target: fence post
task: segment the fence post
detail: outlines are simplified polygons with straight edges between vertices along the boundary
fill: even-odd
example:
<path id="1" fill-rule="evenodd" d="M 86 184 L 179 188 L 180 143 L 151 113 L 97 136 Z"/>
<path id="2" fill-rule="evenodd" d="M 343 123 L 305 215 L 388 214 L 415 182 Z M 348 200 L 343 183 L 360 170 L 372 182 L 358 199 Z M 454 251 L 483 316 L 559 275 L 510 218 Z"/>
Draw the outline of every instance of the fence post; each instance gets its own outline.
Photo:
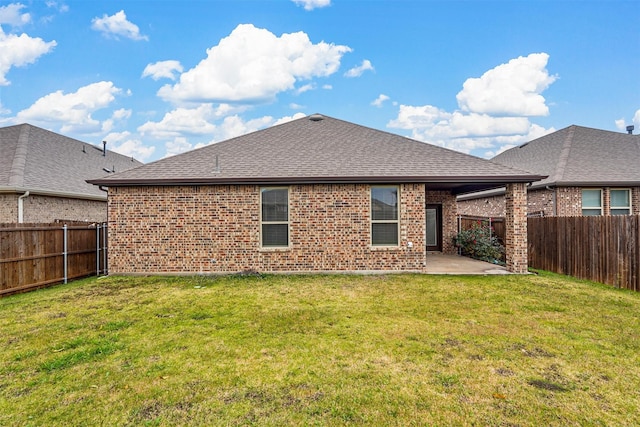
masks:
<path id="1" fill-rule="evenodd" d="M 458 223 L 458 235 L 462 230 L 462 215 L 458 215 L 457 221 Z M 457 249 L 458 255 L 461 255 L 461 247 L 458 247 Z"/>
<path id="2" fill-rule="evenodd" d="M 68 284 L 68 267 L 67 240 L 68 238 L 67 233 L 68 231 L 67 224 L 64 224 L 63 229 L 63 252 L 64 274 L 64 284 Z"/>
<path id="3" fill-rule="evenodd" d="M 101 224 L 97 222 L 96 229 L 96 275 L 100 277 L 100 232 Z"/>
<path id="4" fill-rule="evenodd" d="M 493 218 L 489 217 L 489 237 L 491 241 L 492 235 L 492 219 Z"/>
<path id="5" fill-rule="evenodd" d="M 103 270 L 105 275 L 108 275 L 108 268 L 107 264 L 108 260 L 107 255 L 107 225 L 106 223 L 102 225 L 103 237 L 102 241 L 103 247 L 102 246 L 103 257 Z"/>

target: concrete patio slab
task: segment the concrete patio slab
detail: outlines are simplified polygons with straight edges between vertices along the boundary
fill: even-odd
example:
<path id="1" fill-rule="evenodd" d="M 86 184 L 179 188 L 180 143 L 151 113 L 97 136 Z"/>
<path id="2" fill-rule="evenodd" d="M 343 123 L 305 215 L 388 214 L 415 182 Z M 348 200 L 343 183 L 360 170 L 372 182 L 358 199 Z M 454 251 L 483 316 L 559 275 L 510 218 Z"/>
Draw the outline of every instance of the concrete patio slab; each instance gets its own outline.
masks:
<path id="1" fill-rule="evenodd" d="M 452 274 L 475 275 L 510 274 L 505 267 L 461 256 L 444 254 L 437 252 L 428 252 L 427 257 L 426 274 Z"/>

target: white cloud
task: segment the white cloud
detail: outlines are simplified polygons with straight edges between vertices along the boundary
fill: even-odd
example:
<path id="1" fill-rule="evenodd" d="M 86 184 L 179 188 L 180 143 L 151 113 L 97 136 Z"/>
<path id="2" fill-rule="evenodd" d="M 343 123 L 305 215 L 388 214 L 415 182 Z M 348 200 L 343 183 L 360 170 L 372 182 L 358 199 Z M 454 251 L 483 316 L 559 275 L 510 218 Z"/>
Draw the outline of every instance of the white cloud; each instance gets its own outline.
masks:
<path id="1" fill-rule="evenodd" d="M 516 144 L 506 144 L 502 146 L 496 151 L 489 151 L 485 152 L 483 157 L 490 159 L 502 153 L 503 152 L 515 147 L 519 145 Z"/>
<path id="2" fill-rule="evenodd" d="M 40 38 L 36 38 L 23 34 L 19 36 L 12 34 L 5 34 L 0 26 L 0 86 L 5 86 L 11 83 L 6 79 L 6 75 L 12 67 L 24 66 L 35 62 L 41 56 L 51 51 L 57 45 L 56 41 L 45 42 Z"/>
<path id="3" fill-rule="evenodd" d="M 285 123 L 290 121 L 299 119 L 307 116 L 303 113 L 297 112 L 299 113 L 296 113 L 292 116 L 286 116 L 279 119 L 275 121 L 272 125 L 273 126 Z"/>
<path id="4" fill-rule="evenodd" d="M 3 107 L 1 100 L 0 101 L 0 115 L 6 115 L 11 114 L 11 112 L 10 110 Z M 0 117 L 0 124 L 4 123 L 3 122 L 3 121 Z"/>
<path id="5" fill-rule="evenodd" d="M 222 141 L 262 129 L 272 125 L 274 123 L 274 119 L 270 116 L 264 116 L 260 118 L 253 119 L 246 121 L 237 115 L 233 115 L 224 118 L 223 122 L 218 126 L 216 128 L 214 134 L 214 141 Z"/>
<path id="6" fill-rule="evenodd" d="M 310 11 L 316 8 L 320 8 L 330 6 L 331 2 L 331 0 L 292 0 L 293 2 L 299 6 L 303 6 L 305 10 Z"/>
<path id="7" fill-rule="evenodd" d="M 29 13 L 21 13 L 22 9 L 26 7 L 20 3 L 13 3 L 6 6 L 0 6 L 0 25 L 4 24 L 8 24 L 15 27 L 24 25 L 31 21 L 31 17 Z"/>
<path id="8" fill-rule="evenodd" d="M 380 94 L 375 100 L 371 102 L 371 105 L 378 107 L 382 107 L 383 103 L 388 100 L 390 99 L 390 97 L 384 94 Z"/>
<path id="9" fill-rule="evenodd" d="M 47 1 L 45 5 L 49 8 L 57 9 L 56 10 L 62 13 L 68 12 L 69 10 L 69 6 L 63 3 L 59 3 L 55 1 Z"/>
<path id="10" fill-rule="evenodd" d="M 640 127 L 640 109 L 638 109 L 635 113 L 632 119 L 631 123 L 628 123 L 626 119 L 624 118 L 619 119 L 615 121 L 616 128 L 621 131 L 627 132 L 627 126 L 633 125 L 634 127 L 634 132 L 636 132 Z"/>
<path id="11" fill-rule="evenodd" d="M 214 110 L 210 104 L 205 104 L 206 108 L 189 109 L 179 108 L 166 115 L 160 123 L 147 122 L 137 130 L 143 135 L 147 134 L 155 138 L 169 140 L 165 142 L 166 153 L 164 157 L 168 157 L 211 144 L 222 141 L 272 126 L 300 118 L 306 115 L 302 113 L 296 113 L 292 116 L 283 117 L 277 120 L 270 116 L 266 116 L 245 120 L 236 114 L 222 115 L 220 109 Z M 183 122 L 186 117 L 197 118 L 190 124 Z M 214 125 L 214 121 L 222 119 L 220 123 Z"/>
<path id="12" fill-rule="evenodd" d="M 303 109 L 306 108 L 302 105 L 295 103 L 290 103 L 289 106 L 290 109 L 297 110 Z"/>
<path id="13" fill-rule="evenodd" d="M 481 149 L 494 149 L 487 153 L 498 152 L 503 144 L 520 144 L 552 132 L 554 129 L 548 130 L 530 122 L 527 117 L 494 117 L 484 114 L 468 114 L 458 111 L 450 113 L 429 105 L 423 106 L 412 106 L 400 105 L 397 119 L 388 122 L 388 127 L 410 130 L 412 138 L 466 153 Z"/>
<path id="14" fill-rule="evenodd" d="M 549 75 L 546 67 L 549 57 L 547 53 L 536 53 L 510 60 L 507 64 L 502 64 L 486 72 L 479 78 L 470 78 L 463 85 L 463 89 L 456 97 L 460 108 L 464 111 L 495 115 L 546 116 L 550 112 L 541 93 L 549 87 L 558 77 Z"/>
<path id="15" fill-rule="evenodd" d="M 313 90 L 316 88 L 315 84 L 311 83 L 312 84 L 307 84 L 300 87 L 294 92 L 298 95 L 299 95 L 305 92 Z"/>
<path id="16" fill-rule="evenodd" d="M 347 71 L 344 75 L 351 78 L 361 76 L 366 70 L 374 71 L 374 68 L 369 60 L 363 60 L 363 62 L 358 66 L 354 67 Z"/>
<path id="17" fill-rule="evenodd" d="M 333 86 L 329 84 L 326 84 L 322 86 L 322 89 L 327 90 L 332 90 L 333 88 Z"/>
<path id="18" fill-rule="evenodd" d="M 173 156 L 184 152 L 189 151 L 194 148 L 193 144 L 189 143 L 184 137 L 175 137 L 173 141 L 169 141 L 165 143 L 166 154 L 165 154 L 164 158 Z"/>
<path id="19" fill-rule="evenodd" d="M 142 77 L 150 77 L 154 80 L 158 80 L 161 78 L 168 78 L 172 80 L 176 79 L 175 73 L 183 73 L 183 67 L 179 61 L 173 60 L 168 60 L 166 61 L 160 61 L 152 64 L 148 64 L 145 68 L 143 72 Z"/>
<path id="20" fill-rule="evenodd" d="M 123 109 L 119 109 L 114 111 L 111 117 L 103 122 L 101 128 L 102 126 L 102 132 L 110 132 L 113 128 L 115 123 L 131 117 L 132 110 Z"/>
<path id="21" fill-rule="evenodd" d="M 211 122 L 222 115 L 210 104 L 203 104 L 195 108 L 178 108 L 166 114 L 160 122 L 147 122 L 136 129 L 143 135 L 148 135 L 154 138 L 171 138 L 180 137 L 185 134 L 196 135 L 212 134 L 216 127 Z"/>
<path id="22" fill-rule="evenodd" d="M 352 50 L 348 46 L 336 45 L 323 42 L 313 44 L 304 32 L 286 33 L 278 37 L 265 29 L 257 28 L 250 24 L 243 24 L 236 27 L 230 35 L 220 41 L 218 45 L 207 50 L 207 57 L 196 66 L 181 75 L 178 84 L 164 86 L 157 92 L 161 98 L 178 103 L 183 102 L 252 102 L 273 100 L 278 93 L 293 89 L 297 81 L 328 76 L 336 72 L 339 67 L 342 55 Z"/>
<path id="23" fill-rule="evenodd" d="M 33 105 L 17 114 L 18 122 L 54 123 L 59 125 L 62 133 L 70 133 L 79 132 L 86 133 L 98 131 L 102 129 L 100 122 L 92 117 L 92 113 L 109 106 L 115 99 L 115 95 L 120 93 L 121 89 L 114 86 L 112 82 L 101 81 L 79 88 L 76 92 L 67 94 L 59 91 L 49 94 L 37 100 Z"/>
<path id="24" fill-rule="evenodd" d="M 548 114 L 548 109 L 540 93 L 556 80 L 555 76 L 550 76 L 545 68 L 548 58 L 547 54 L 541 53 L 515 59 L 486 72 L 480 79 L 468 79 L 457 97 L 460 109 L 450 112 L 431 105 L 416 106 L 400 105 L 397 118 L 388 122 L 388 127 L 409 130 L 413 138 L 466 153 L 484 149 L 484 156 L 491 156 L 502 151 L 508 147 L 520 144 L 542 136 L 556 129 L 546 129 L 529 121 L 529 116 Z"/>
<path id="25" fill-rule="evenodd" d="M 122 37 L 134 40 L 143 40 L 148 41 L 148 37 L 140 34 L 138 26 L 127 20 L 124 10 L 122 10 L 111 16 L 104 14 L 102 18 L 97 17 L 93 19 L 91 28 L 102 33 L 106 36 L 115 38 Z"/>
<path id="26" fill-rule="evenodd" d="M 525 117 L 493 117 L 483 114 L 465 114 L 459 111 L 449 113 L 431 105 L 421 106 L 412 106 L 400 105 L 398 118 L 389 123 L 389 127 L 413 130 L 419 135 L 421 140 L 435 139 L 481 137 L 507 135 L 516 135 L 527 131 L 529 127 L 529 120 Z"/>
<path id="27" fill-rule="evenodd" d="M 112 115 L 112 117 L 117 120 L 121 120 L 130 118 L 132 114 L 132 110 L 126 109 L 117 109 Z"/>
<path id="28" fill-rule="evenodd" d="M 108 133 L 103 140 L 108 141 L 108 148 L 113 151 L 123 155 L 133 157 L 140 161 L 146 161 L 155 151 L 155 147 L 151 146 L 146 146 L 138 139 L 133 138 L 130 132 L 127 131 L 123 132 Z"/>

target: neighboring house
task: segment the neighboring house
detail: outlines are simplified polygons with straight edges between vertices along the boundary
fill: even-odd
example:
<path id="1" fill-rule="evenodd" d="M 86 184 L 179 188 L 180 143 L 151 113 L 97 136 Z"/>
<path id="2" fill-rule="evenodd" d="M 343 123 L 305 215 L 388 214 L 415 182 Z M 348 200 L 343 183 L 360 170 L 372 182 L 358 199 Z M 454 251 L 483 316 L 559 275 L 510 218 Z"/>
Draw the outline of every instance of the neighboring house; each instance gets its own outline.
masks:
<path id="1" fill-rule="evenodd" d="M 507 269 L 521 273 L 527 272 L 526 214 L 526 184 L 542 177 L 464 154 L 318 114 L 309 116 L 145 165 L 139 168 L 89 181 L 109 188 L 109 265 L 111 274 L 192 273 L 257 271 L 266 272 L 379 271 L 424 271 L 428 250 L 456 253 L 451 240 L 456 233 L 456 193 L 507 185 L 510 198 L 507 216 Z"/>
<path id="2" fill-rule="evenodd" d="M 640 213 L 640 136 L 583 127 L 573 125 L 506 151 L 493 158 L 493 162 L 547 176 L 547 178 L 532 184 L 528 189 L 528 215 L 539 216 L 627 215 Z M 478 216 L 499 217 L 506 216 L 504 190 L 503 188 L 458 196 L 458 210 L 461 214 Z"/>
<path id="3" fill-rule="evenodd" d="M 142 165 L 136 160 L 93 145 L 70 138 L 27 124 L 0 128 L 0 223 L 38 223 L 53 222 L 57 220 L 76 221 L 107 221 L 107 193 L 99 188 L 86 182 L 87 179 L 98 178 L 113 172 L 123 171 Z"/>

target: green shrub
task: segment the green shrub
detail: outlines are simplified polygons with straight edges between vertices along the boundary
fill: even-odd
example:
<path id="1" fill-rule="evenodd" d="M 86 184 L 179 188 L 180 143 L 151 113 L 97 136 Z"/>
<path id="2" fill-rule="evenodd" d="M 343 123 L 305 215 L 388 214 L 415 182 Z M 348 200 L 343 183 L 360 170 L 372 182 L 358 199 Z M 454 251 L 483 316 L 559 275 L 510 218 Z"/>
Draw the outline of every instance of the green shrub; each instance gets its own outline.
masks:
<path id="1" fill-rule="evenodd" d="M 474 224 L 471 228 L 459 232 L 454 239 L 455 246 L 460 249 L 462 255 L 489 262 L 503 264 L 505 249 L 499 242 L 496 236 L 492 235 L 490 227 L 482 225 L 480 222 Z"/>

